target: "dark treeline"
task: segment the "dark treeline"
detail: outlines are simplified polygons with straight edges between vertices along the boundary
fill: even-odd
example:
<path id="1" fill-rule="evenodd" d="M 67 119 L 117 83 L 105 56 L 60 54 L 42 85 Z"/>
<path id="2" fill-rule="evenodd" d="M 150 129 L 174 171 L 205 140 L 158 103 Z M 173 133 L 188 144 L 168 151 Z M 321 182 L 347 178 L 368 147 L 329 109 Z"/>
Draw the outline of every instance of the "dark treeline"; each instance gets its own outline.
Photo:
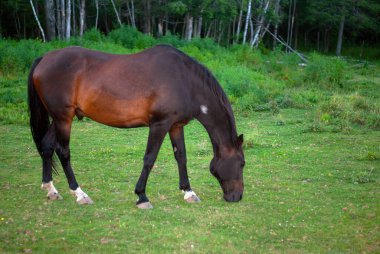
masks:
<path id="1" fill-rule="evenodd" d="M 221 45 L 246 44 L 253 48 L 261 46 L 272 49 L 278 45 L 290 45 L 293 49 L 308 50 L 315 50 L 325 53 L 333 53 L 340 55 L 343 47 L 347 46 L 363 48 L 380 44 L 380 2 L 376 0 L 86 0 L 2 0 L 0 8 L 0 37 L 5 38 L 14 38 L 19 39 L 39 37 L 43 40 L 52 40 L 56 39 L 69 40 L 71 36 L 82 36 L 85 31 L 90 29 L 95 28 L 107 34 L 112 30 L 124 25 L 132 26 L 144 33 L 157 37 L 170 34 L 176 35 L 185 40 L 191 40 L 196 37 L 211 38 Z"/>

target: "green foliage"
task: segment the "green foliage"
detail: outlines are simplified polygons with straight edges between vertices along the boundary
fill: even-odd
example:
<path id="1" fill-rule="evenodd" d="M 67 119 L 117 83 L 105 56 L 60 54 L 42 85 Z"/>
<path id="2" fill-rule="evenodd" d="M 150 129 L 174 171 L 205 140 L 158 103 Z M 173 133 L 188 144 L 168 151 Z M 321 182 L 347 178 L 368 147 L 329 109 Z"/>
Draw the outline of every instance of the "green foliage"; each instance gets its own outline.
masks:
<path id="1" fill-rule="evenodd" d="M 335 95 L 319 106 L 318 111 L 317 121 L 325 125 L 334 127 L 334 131 L 349 131 L 353 125 L 365 126 L 372 129 L 380 130 L 380 104 L 375 101 L 356 94 L 349 95 Z"/>
<path id="2" fill-rule="evenodd" d="M 83 40 L 86 40 L 94 42 L 102 42 L 104 40 L 104 36 L 100 31 L 95 28 L 93 28 L 86 31 L 83 36 Z"/>
<path id="3" fill-rule="evenodd" d="M 314 83 L 325 88 L 329 88 L 329 89 L 338 87 L 342 88 L 345 82 L 349 77 L 347 70 L 348 65 L 345 61 L 337 57 L 328 57 L 313 53 L 310 57 L 310 61 L 305 68 L 305 72 L 304 76 L 305 82 L 309 82 Z"/>
<path id="4" fill-rule="evenodd" d="M 114 43 L 123 45 L 125 47 L 131 49 L 137 48 L 138 49 L 142 49 L 150 47 L 154 45 L 155 43 L 155 39 L 150 36 L 144 34 L 140 32 L 135 28 L 128 26 L 122 26 L 121 28 L 115 29 L 110 32 L 108 36 Z"/>
<path id="5" fill-rule="evenodd" d="M 130 27 L 122 27 L 105 36 L 95 29 L 86 32 L 82 39 L 74 37 L 68 42 L 56 41 L 45 43 L 33 40 L 23 40 L 18 42 L 11 40 L 0 40 L 0 72 L 3 76 L 4 88 L 0 93 L 1 113 L 1 123 L 23 123 L 26 118 L 20 113 L 9 114 L 17 105 L 21 107 L 25 100 L 26 94 L 25 80 L 33 60 L 51 50 L 76 45 L 107 52 L 124 54 L 137 52 L 144 48 L 163 43 L 172 45 L 179 48 L 210 69 L 225 90 L 235 110 L 243 112 L 256 111 L 269 111 L 275 114 L 280 113 L 282 109 L 288 108 L 311 109 L 317 107 L 317 113 L 311 129 L 315 131 L 327 130 L 338 131 L 349 131 L 357 126 L 374 129 L 379 129 L 379 105 L 374 102 L 379 98 L 377 76 L 378 65 L 366 62 L 358 67 L 357 63 L 352 61 L 348 62 L 340 58 L 323 56 L 315 53 L 311 54 L 309 62 L 306 67 L 299 66 L 300 61 L 297 56 L 277 50 L 263 54 L 260 50 L 254 50 L 246 46 L 235 46 L 230 49 L 222 48 L 210 39 L 195 39 L 190 42 L 183 41 L 176 36 L 169 34 L 158 39 L 147 36 Z M 16 83 L 14 76 L 22 76 Z"/>

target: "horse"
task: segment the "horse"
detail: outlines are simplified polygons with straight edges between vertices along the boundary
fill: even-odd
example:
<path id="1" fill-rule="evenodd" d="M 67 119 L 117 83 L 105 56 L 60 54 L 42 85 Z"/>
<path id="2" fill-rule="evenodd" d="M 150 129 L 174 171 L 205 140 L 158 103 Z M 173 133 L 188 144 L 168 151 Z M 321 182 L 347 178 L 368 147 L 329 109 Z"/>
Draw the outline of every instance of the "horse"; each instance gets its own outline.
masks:
<path id="1" fill-rule="evenodd" d="M 242 147 L 243 135 L 238 136 L 233 111 L 226 95 L 216 79 L 206 67 L 176 48 L 166 45 L 158 45 L 138 53 L 126 55 L 106 53 L 75 46 L 51 51 L 36 59 L 32 65 L 28 79 L 28 102 L 30 126 L 33 139 L 42 161 L 42 187 L 47 193 L 47 198 L 53 200 L 62 198 L 53 184 L 52 172 L 55 168 L 53 153 L 57 155 L 67 179 L 70 191 L 76 198 L 77 204 L 93 204 L 92 200 L 77 183 L 70 160 L 70 137 L 72 122 L 75 116 L 79 119 L 86 117 L 98 122 L 112 127 L 123 128 L 149 127 L 149 132 L 142 171 L 135 188 L 135 193 L 138 197 L 137 207 L 142 209 L 153 208 L 146 194 L 146 188 L 148 177 L 152 169 L 165 136 L 169 134 L 179 173 L 179 187 L 184 193 L 184 199 L 189 202 L 200 202 L 199 198 L 191 188 L 187 171 L 187 161 L 184 137 L 184 126 L 194 119 L 198 120 L 205 128 L 209 135 L 213 149 L 213 158 L 210 164 L 210 172 L 218 181 L 223 191 L 224 200 L 231 202 L 241 201 L 244 188 L 243 179 L 244 155 Z"/>

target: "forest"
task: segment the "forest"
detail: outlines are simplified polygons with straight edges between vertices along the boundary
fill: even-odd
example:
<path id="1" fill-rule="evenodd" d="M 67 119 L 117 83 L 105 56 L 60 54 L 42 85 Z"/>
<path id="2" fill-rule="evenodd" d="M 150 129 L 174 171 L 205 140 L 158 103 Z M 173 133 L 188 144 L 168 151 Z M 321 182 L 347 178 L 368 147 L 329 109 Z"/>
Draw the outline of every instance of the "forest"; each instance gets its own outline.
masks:
<path id="1" fill-rule="evenodd" d="M 195 0 L 97 0 L 90 1 L 81 0 L 2 0 L 0 8 L 0 37 L 5 38 L 23 39 L 30 38 L 38 38 L 44 41 L 59 39 L 68 40 L 73 36 L 82 36 L 85 31 L 95 28 L 106 34 L 121 26 L 130 26 L 146 34 L 158 38 L 165 35 L 173 35 L 189 41 L 195 38 L 210 38 L 220 45 L 227 46 L 238 44 L 246 44 L 253 48 L 259 48 L 274 49 L 280 45 L 287 51 L 295 50 L 300 51 L 315 51 L 328 54 L 344 55 L 362 58 L 375 58 L 380 56 L 379 50 L 380 36 L 380 2 L 376 0 Z"/>

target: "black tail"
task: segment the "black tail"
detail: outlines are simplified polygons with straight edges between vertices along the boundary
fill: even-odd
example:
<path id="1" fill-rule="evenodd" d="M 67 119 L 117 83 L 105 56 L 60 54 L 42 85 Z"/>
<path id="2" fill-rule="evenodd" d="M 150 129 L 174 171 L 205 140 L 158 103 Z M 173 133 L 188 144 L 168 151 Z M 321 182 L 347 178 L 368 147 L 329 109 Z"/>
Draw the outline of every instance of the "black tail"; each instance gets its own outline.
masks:
<path id="1" fill-rule="evenodd" d="M 29 74 L 28 81 L 28 103 L 29 109 L 30 125 L 32 136 L 38 151 L 42 158 L 43 153 L 43 149 L 42 144 L 44 137 L 48 130 L 50 125 L 49 115 L 35 89 L 34 86 L 33 74 L 36 67 L 42 59 L 42 57 L 36 59 L 32 65 L 31 70 Z M 53 155 L 52 160 L 52 168 L 54 173 L 58 174 L 56 164 Z M 49 142 L 55 144 L 55 135 L 54 137 L 49 137 L 54 139 Z"/>
<path id="2" fill-rule="evenodd" d="M 34 86 L 33 74 L 36 67 L 42 59 L 41 57 L 35 60 L 30 71 L 28 81 L 28 103 L 29 109 L 30 125 L 32 136 L 37 148 L 38 152 L 42 157 L 42 141 L 50 125 L 49 116 L 47 111 L 44 106 L 35 89 Z"/>

